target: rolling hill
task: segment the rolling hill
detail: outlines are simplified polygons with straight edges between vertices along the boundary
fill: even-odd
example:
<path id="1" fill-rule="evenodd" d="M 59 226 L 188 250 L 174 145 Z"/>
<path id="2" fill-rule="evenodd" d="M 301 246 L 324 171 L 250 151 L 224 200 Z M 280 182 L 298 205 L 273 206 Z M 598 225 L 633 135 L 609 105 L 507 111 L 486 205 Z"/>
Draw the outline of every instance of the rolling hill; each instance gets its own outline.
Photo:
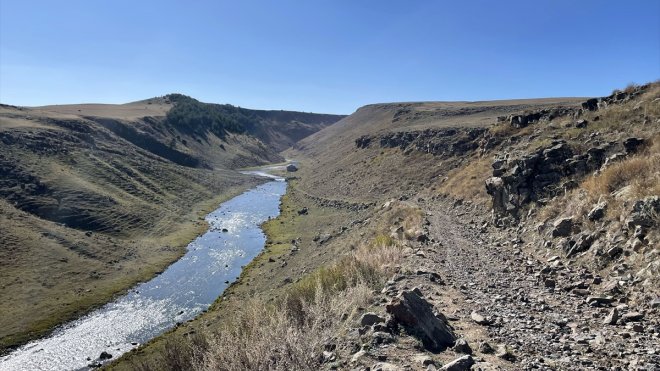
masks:
<path id="1" fill-rule="evenodd" d="M 105 302 L 113 295 L 161 270 L 180 255 L 189 240 L 205 228 L 202 216 L 223 200 L 263 180 L 238 173 L 235 169 L 285 160 L 278 152 L 307 135 L 339 120 L 344 116 L 281 111 L 255 111 L 227 105 L 208 104 L 180 95 L 170 95 L 122 105 L 90 104 L 31 107 L 0 106 L 0 283 L 0 297 L 13 299 L 0 305 L 0 348 L 12 346 L 43 333 L 53 326 Z"/>

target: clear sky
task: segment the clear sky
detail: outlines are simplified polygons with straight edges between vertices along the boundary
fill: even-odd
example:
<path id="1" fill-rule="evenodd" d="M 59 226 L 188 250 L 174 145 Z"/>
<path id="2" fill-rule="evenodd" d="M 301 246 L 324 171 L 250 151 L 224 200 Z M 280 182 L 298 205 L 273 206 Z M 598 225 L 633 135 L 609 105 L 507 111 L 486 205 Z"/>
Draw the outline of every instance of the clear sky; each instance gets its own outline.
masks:
<path id="1" fill-rule="evenodd" d="M 479 100 L 560 96 L 602 96 L 631 82 L 644 83 L 660 78 L 660 0 L 614 0 L 454 1 L 279 0 L 263 1 L 239 0 L 226 1 L 50 0 L 0 0 L 0 103 L 30 105 L 92 102 L 123 103 L 178 91 L 207 102 L 228 103 L 250 108 L 283 109 L 348 114 L 364 104 L 397 101 L 443 100 Z"/>

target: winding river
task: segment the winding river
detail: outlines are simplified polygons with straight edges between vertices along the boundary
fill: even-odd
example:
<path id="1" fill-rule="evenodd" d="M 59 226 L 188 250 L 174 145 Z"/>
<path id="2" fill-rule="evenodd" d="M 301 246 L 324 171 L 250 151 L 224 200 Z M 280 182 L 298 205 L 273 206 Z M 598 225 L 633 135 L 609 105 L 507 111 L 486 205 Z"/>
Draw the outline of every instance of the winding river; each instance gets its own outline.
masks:
<path id="1" fill-rule="evenodd" d="M 49 336 L 26 344 L 0 359 L 0 370 L 85 370 L 108 361 L 99 359 L 102 351 L 112 355 L 113 359 L 181 323 L 194 318 L 211 305 L 222 293 L 229 283 L 238 278 L 244 265 L 248 264 L 264 247 L 265 237 L 260 227 L 261 223 L 279 214 L 279 200 L 286 191 L 286 183 L 283 179 L 266 173 L 271 167 L 244 173 L 269 177 L 274 180 L 258 186 L 224 203 L 206 217 L 210 229 L 189 244 L 187 253 L 152 280 L 137 285 L 126 294 L 81 318 L 61 326 Z"/>

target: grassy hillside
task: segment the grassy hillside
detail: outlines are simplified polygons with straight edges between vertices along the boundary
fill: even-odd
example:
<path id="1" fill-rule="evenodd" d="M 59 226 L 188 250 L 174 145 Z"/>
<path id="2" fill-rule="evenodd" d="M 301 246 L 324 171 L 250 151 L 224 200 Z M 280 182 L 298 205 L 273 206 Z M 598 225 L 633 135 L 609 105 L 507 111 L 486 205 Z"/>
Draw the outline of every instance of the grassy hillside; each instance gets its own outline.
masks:
<path id="1" fill-rule="evenodd" d="M 304 165 L 301 186 L 306 191 L 322 197 L 349 199 L 357 201 L 372 201 L 405 194 L 411 194 L 437 181 L 452 169 L 468 162 L 474 147 L 455 148 L 450 145 L 460 137 L 479 146 L 485 129 L 496 123 L 498 117 L 527 110 L 579 105 L 584 99 L 574 98 L 544 99 L 479 102 L 438 102 L 375 104 L 363 107 L 347 118 L 302 140 L 284 154 L 291 157 L 300 158 Z M 395 136 L 419 135 L 418 142 L 420 146 L 411 145 L 406 151 L 395 145 L 381 145 L 381 140 Z M 364 136 L 372 139 L 372 143 L 364 148 L 358 148 L 356 141 Z M 429 149 L 432 145 L 448 149 L 441 156 Z"/>
<path id="2" fill-rule="evenodd" d="M 203 111 L 210 108 L 214 115 L 209 122 L 207 116 L 182 109 L 176 99 L 160 98 L 123 105 L 102 105 L 92 104 L 30 108 L 0 106 L 0 293 L 0 297 L 14 299 L 0 304 L 0 351 L 46 332 L 53 326 L 107 301 L 114 295 L 138 281 L 148 279 L 182 254 L 187 243 L 206 227 L 201 217 L 229 197 L 262 181 L 239 173 L 233 169 L 284 160 L 274 148 L 302 135 L 290 120 L 311 118 L 301 124 L 313 131 L 329 122 L 334 116 L 295 113 L 266 120 L 244 110 L 229 106 L 201 104 L 191 98 L 178 96 Z M 270 143 L 255 136 L 257 128 L 280 135 Z M 240 127 L 230 124 L 237 114 Z"/>

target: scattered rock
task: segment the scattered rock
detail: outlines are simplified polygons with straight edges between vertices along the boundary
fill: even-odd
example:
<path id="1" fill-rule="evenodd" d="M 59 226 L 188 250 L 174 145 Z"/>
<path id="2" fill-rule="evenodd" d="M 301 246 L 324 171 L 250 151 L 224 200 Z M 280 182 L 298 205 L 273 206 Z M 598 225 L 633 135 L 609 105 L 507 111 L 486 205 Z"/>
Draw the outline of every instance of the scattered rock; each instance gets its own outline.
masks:
<path id="1" fill-rule="evenodd" d="M 367 354 L 368 353 L 364 350 L 361 350 L 352 355 L 351 359 L 351 363 L 357 363 L 361 358 Z"/>
<path id="2" fill-rule="evenodd" d="M 654 298 L 656 299 L 651 300 L 650 304 L 651 308 L 660 308 L 660 297 L 658 298 Z"/>
<path id="3" fill-rule="evenodd" d="M 382 362 L 377 363 L 372 366 L 371 365 L 371 370 L 376 371 L 398 371 L 401 369 L 400 368 L 390 363 Z"/>
<path id="4" fill-rule="evenodd" d="M 394 338 L 391 334 L 384 332 L 377 331 L 372 334 L 372 343 L 375 345 L 388 344 L 394 342 Z"/>
<path id="5" fill-rule="evenodd" d="M 500 371 L 503 370 L 499 367 L 495 365 L 488 362 L 482 361 L 481 362 L 477 362 L 472 366 L 471 371 Z"/>
<path id="6" fill-rule="evenodd" d="M 587 297 L 586 302 L 591 305 L 593 304 L 600 305 L 604 305 L 612 303 L 615 300 L 610 296 L 589 296 L 591 297 Z"/>
<path id="7" fill-rule="evenodd" d="M 619 317 L 618 311 L 617 308 L 612 308 L 612 309 L 609 313 L 605 318 L 603 322 L 603 324 L 610 325 L 615 325 Z"/>
<path id="8" fill-rule="evenodd" d="M 642 320 L 644 318 L 644 314 L 639 312 L 631 312 L 624 314 L 622 317 L 622 321 L 627 322 L 634 322 Z"/>
<path id="9" fill-rule="evenodd" d="M 496 355 L 497 357 L 511 362 L 515 361 L 516 357 L 515 356 L 510 349 L 510 348 L 505 345 L 501 345 L 500 347 L 499 345 Z"/>
<path id="10" fill-rule="evenodd" d="M 628 228 L 633 229 L 637 226 L 648 227 L 653 227 L 657 216 L 660 212 L 660 196 L 649 196 L 641 200 L 636 201 L 628 218 L 626 221 Z"/>
<path id="11" fill-rule="evenodd" d="M 413 357 L 413 361 L 424 366 L 434 365 L 435 361 L 429 356 L 424 354 L 419 354 Z"/>
<path id="12" fill-rule="evenodd" d="M 495 352 L 495 351 L 489 343 L 484 341 L 479 346 L 479 352 L 483 354 L 491 354 Z"/>
<path id="13" fill-rule="evenodd" d="M 588 215 L 588 219 L 592 221 L 596 221 L 601 219 L 605 214 L 605 213 L 607 207 L 607 203 L 603 202 L 596 204 L 589 212 Z"/>
<path id="14" fill-rule="evenodd" d="M 458 353 L 467 354 L 472 354 L 472 350 L 467 341 L 466 340 L 461 338 L 457 340 L 452 348 L 453 351 Z"/>
<path id="15" fill-rule="evenodd" d="M 469 370 L 475 362 L 473 358 L 469 355 L 465 355 L 451 362 L 444 365 L 440 370 L 447 371 L 465 371 Z"/>
<path id="16" fill-rule="evenodd" d="M 471 314 L 471 319 L 477 324 L 486 326 L 491 324 L 493 322 L 475 311 L 474 310 Z"/>
<path id="17" fill-rule="evenodd" d="M 329 351 L 323 351 L 322 355 L 323 363 L 327 363 L 334 362 L 336 359 L 336 353 Z"/>

